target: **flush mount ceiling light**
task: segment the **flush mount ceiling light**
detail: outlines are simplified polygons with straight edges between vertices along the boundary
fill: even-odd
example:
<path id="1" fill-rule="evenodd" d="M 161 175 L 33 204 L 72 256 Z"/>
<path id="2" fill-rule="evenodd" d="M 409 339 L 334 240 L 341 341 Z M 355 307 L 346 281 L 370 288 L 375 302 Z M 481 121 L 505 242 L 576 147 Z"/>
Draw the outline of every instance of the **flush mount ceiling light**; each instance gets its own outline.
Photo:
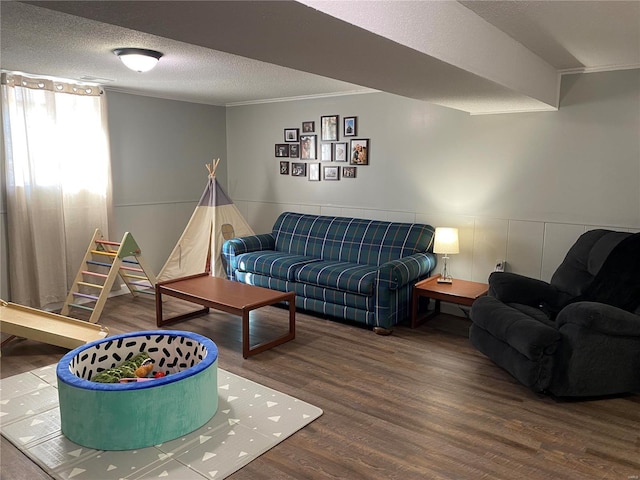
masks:
<path id="1" fill-rule="evenodd" d="M 113 53 L 118 56 L 123 63 L 130 69 L 139 72 L 146 72 L 152 69 L 163 55 L 162 53 L 152 50 L 136 48 L 120 48 L 113 50 Z"/>

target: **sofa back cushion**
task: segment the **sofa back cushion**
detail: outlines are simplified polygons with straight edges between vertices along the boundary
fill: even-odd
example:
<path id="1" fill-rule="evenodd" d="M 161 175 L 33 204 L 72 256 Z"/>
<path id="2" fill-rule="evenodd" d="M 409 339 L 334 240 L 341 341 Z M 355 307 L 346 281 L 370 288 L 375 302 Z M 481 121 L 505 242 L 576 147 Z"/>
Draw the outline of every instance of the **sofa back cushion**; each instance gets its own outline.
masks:
<path id="1" fill-rule="evenodd" d="M 432 251 L 434 228 L 428 225 L 390 222 L 342 217 L 323 216 L 285 212 L 275 222 L 272 233 L 275 239 L 275 250 L 292 254 L 319 258 L 330 261 L 348 262 L 371 265 L 378 265 L 417 253 Z"/>

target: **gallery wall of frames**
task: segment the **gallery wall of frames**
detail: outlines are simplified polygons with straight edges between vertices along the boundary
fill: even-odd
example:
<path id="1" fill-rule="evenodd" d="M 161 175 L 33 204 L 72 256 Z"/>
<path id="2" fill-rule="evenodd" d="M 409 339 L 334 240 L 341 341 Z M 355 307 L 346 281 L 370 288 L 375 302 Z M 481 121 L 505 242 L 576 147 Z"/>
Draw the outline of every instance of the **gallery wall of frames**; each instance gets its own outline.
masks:
<path id="1" fill-rule="evenodd" d="M 338 181 L 342 179 L 356 179 L 358 167 L 370 165 L 370 139 L 358 137 L 357 116 L 344 116 L 341 121 L 339 115 L 326 115 L 320 117 L 319 124 L 314 120 L 302 122 L 300 127 L 283 128 L 283 142 L 275 144 L 275 156 L 279 161 L 279 170 L 281 175 L 306 178 L 310 181 Z"/>

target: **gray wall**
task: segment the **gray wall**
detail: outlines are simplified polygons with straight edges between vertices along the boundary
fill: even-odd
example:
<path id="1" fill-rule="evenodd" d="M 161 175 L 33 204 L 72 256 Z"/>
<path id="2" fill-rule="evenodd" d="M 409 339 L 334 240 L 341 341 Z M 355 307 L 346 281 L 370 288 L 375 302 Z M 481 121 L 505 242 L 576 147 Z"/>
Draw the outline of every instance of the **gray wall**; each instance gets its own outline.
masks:
<path id="1" fill-rule="evenodd" d="M 158 273 L 186 225 L 207 182 L 206 163 L 211 163 L 213 158 L 222 158 L 216 175 L 222 184 L 226 184 L 226 131 L 225 108 L 132 95 L 107 91 L 107 102 L 112 166 L 114 221 L 108 239 L 119 241 L 128 230 L 142 249 L 142 254 L 154 273 Z M 9 299 L 8 270 L 6 239 L 5 181 L 3 174 L 0 190 L 0 298 Z"/>
<path id="2" fill-rule="evenodd" d="M 563 76 L 560 111 L 543 113 L 475 116 L 383 93 L 223 108 L 107 92 L 111 142 L 115 224 L 109 237 L 119 240 L 126 231 L 131 231 L 155 273 L 159 271 L 190 217 L 207 180 L 204 165 L 216 156 L 222 158 L 218 177 L 256 232 L 268 231 L 279 212 L 288 210 L 429 223 L 435 226 L 458 226 L 461 234 L 461 253 L 452 258 L 451 267 L 455 277 L 484 281 L 498 258 L 507 260 L 508 269 L 547 280 L 577 236 L 588 229 L 601 226 L 640 232 L 640 69 L 616 72 Z M 278 174 L 278 160 L 273 156 L 274 144 L 283 142 L 283 128 L 300 127 L 302 121 L 314 120 L 318 131 L 320 115 L 358 116 L 360 138 L 371 138 L 371 165 L 358 168 L 358 178 L 336 182 L 314 182 Z M 5 205 L 0 199 L 0 295 L 8 299 Z M 4 198 L 4 176 L 0 197 Z"/>
<path id="3" fill-rule="evenodd" d="M 475 116 L 384 93 L 233 107 L 227 110 L 229 192 L 256 231 L 267 231 L 279 212 L 290 209 L 310 212 L 430 223 L 435 226 L 458 226 L 461 230 L 461 253 L 452 259 L 453 276 L 484 282 L 498 259 L 506 259 L 511 270 L 547 280 L 579 233 L 599 225 L 634 231 L 640 229 L 640 70 L 564 76 L 562 84 L 561 107 L 557 112 Z M 321 115 L 358 116 L 358 137 L 371 138 L 370 166 L 358 167 L 357 178 L 330 182 L 314 182 L 279 174 L 273 144 L 283 142 L 283 128 L 300 127 L 302 121 L 315 120 L 317 129 Z"/>
<path id="4" fill-rule="evenodd" d="M 225 108 L 111 92 L 107 92 L 108 114 L 112 164 L 114 223 L 110 236 L 112 240 L 119 240 L 129 230 L 142 250 L 142 254 L 156 275 L 161 269 L 187 223 L 207 183 L 207 170 L 204 166 L 215 158 L 221 158 L 216 176 L 223 186 L 226 182 L 226 135 Z"/>

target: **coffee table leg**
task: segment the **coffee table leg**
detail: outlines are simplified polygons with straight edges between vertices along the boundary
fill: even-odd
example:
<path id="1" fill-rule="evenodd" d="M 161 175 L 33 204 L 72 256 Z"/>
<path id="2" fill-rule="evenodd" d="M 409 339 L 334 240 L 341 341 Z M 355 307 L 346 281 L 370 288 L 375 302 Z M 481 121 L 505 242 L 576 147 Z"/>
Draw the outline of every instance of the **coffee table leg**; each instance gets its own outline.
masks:
<path id="1" fill-rule="evenodd" d="M 246 309 L 242 309 L 242 344 L 243 358 L 247 359 L 250 354 L 250 333 L 249 335 L 250 330 L 249 317 L 250 311 Z"/>
<path id="2" fill-rule="evenodd" d="M 156 324 L 158 327 L 162 325 L 162 318 L 163 314 L 162 307 L 162 294 L 160 288 L 160 287 L 157 283 L 155 287 L 156 313 Z"/>
<path id="3" fill-rule="evenodd" d="M 292 297 L 288 300 L 289 306 L 289 339 L 295 339 L 295 294 L 292 294 Z"/>
<path id="4" fill-rule="evenodd" d="M 281 336 L 251 348 L 249 329 L 250 331 L 249 318 L 250 311 L 247 309 L 242 311 L 242 336 L 243 356 L 245 359 L 251 356 L 262 352 L 266 350 L 282 344 L 295 338 L 295 294 L 293 292 L 286 300 L 289 304 L 289 325 L 288 332 Z"/>

